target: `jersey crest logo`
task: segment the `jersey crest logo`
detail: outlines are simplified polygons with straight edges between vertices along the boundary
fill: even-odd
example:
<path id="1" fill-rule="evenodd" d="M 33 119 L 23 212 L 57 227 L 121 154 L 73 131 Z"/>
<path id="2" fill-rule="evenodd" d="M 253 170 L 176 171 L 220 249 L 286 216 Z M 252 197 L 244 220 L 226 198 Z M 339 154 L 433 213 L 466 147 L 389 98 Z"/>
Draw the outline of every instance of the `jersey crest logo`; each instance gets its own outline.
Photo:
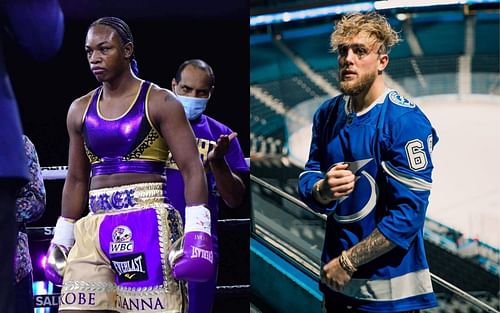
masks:
<path id="1" fill-rule="evenodd" d="M 416 105 L 409 100 L 400 95 L 396 92 L 395 91 L 391 91 L 389 94 L 389 99 L 395 104 L 403 107 L 414 108 Z"/>
<path id="2" fill-rule="evenodd" d="M 369 157 L 369 159 L 359 160 L 351 162 L 343 162 L 349 164 L 348 169 L 356 176 L 355 180 L 357 185 L 359 184 L 358 180 L 363 179 L 369 184 L 364 186 L 369 187 L 369 195 L 368 197 L 362 206 L 359 202 L 348 204 L 348 206 L 357 207 L 355 211 L 345 212 L 341 215 L 341 212 L 335 212 L 333 216 L 338 223 L 354 223 L 361 220 L 373 211 L 376 205 L 378 197 L 378 187 L 376 182 L 372 175 L 367 171 L 362 169 L 374 159 Z M 348 199 L 350 195 L 339 198 L 339 204 Z M 366 188 L 365 193 L 366 195 Z"/>

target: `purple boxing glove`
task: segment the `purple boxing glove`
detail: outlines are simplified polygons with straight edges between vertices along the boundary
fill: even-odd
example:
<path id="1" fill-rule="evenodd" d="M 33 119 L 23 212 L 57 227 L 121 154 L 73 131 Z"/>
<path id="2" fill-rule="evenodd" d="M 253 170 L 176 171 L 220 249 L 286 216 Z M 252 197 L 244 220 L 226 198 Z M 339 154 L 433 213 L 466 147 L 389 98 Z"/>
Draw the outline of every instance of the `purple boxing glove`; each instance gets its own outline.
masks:
<path id="1" fill-rule="evenodd" d="M 203 205 L 189 206 L 185 208 L 185 219 L 184 236 L 174 244 L 168 254 L 168 262 L 172 270 L 173 278 L 180 280 L 199 282 L 204 282 L 210 279 L 214 272 L 213 253 L 211 231 L 211 224 L 210 211 Z"/>
<path id="2" fill-rule="evenodd" d="M 46 278 L 58 286 L 62 285 L 64 271 L 66 264 L 67 256 L 71 248 L 74 244 L 74 235 L 73 231 L 74 227 L 74 220 L 62 217 L 59 217 L 54 230 L 54 236 L 49 247 L 47 254 L 47 261 L 44 269 Z"/>

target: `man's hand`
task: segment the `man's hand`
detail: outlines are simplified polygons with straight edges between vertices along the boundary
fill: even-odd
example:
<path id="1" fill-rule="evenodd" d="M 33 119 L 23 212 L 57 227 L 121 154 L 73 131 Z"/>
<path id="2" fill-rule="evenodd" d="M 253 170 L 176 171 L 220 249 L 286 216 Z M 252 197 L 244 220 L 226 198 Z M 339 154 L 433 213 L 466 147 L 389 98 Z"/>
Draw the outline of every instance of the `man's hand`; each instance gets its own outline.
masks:
<path id="1" fill-rule="evenodd" d="M 325 175 L 325 178 L 315 184 L 319 184 L 317 191 L 319 191 L 314 193 L 315 199 L 321 203 L 327 204 L 328 203 L 335 200 L 348 195 L 353 191 L 355 182 L 355 176 L 348 168 L 348 164 L 337 164 L 330 169 Z"/>
<path id="2" fill-rule="evenodd" d="M 332 260 L 324 266 L 321 272 L 321 282 L 325 284 L 331 288 L 335 291 L 339 291 L 343 290 L 346 285 L 351 281 L 352 274 L 343 269 L 339 262 L 340 256 Z"/>
<path id="3" fill-rule="evenodd" d="M 238 133 L 234 132 L 228 135 L 221 135 L 218 139 L 214 148 L 213 150 L 208 153 L 207 158 L 209 162 L 223 159 L 229 148 L 230 141 L 236 137 Z"/>

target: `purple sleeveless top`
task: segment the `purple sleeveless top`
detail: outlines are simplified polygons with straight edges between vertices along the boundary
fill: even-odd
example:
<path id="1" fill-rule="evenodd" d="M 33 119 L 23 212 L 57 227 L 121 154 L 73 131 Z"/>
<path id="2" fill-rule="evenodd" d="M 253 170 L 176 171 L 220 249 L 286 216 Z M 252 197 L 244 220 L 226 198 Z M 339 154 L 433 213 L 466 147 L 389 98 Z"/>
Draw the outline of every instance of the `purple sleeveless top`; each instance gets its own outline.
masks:
<path id="1" fill-rule="evenodd" d="M 104 118 L 99 112 L 99 101 L 102 90 L 102 86 L 97 89 L 92 98 L 84 117 L 83 126 L 84 140 L 86 152 L 91 164 L 92 176 L 105 175 L 117 173 L 137 173 L 162 174 L 168 153 L 168 149 L 163 139 L 152 125 L 146 113 L 146 103 L 151 83 L 143 81 L 135 101 L 123 115 L 115 119 Z"/>

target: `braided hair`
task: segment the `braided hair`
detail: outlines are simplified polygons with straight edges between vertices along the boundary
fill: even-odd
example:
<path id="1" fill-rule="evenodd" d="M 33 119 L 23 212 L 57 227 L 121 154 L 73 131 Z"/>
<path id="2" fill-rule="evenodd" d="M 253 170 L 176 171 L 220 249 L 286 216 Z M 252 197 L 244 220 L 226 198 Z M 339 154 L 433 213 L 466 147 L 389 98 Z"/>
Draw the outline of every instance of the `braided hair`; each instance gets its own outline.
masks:
<path id="1" fill-rule="evenodd" d="M 119 36 L 123 44 L 134 43 L 133 37 L 130 29 L 128 25 L 124 21 L 119 18 L 115 17 L 102 17 L 92 23 L 89 27 L 89 29 L 94 26 L 99 25 L 105 25 L 110 27 L 114 29 Z M 132 70 L 135 75 L 138 75 L 139 72 L 137 62 L 135 58 L 135 52 L 133 52 L 132 56 L 131 54 L 130 65 Z"/>

